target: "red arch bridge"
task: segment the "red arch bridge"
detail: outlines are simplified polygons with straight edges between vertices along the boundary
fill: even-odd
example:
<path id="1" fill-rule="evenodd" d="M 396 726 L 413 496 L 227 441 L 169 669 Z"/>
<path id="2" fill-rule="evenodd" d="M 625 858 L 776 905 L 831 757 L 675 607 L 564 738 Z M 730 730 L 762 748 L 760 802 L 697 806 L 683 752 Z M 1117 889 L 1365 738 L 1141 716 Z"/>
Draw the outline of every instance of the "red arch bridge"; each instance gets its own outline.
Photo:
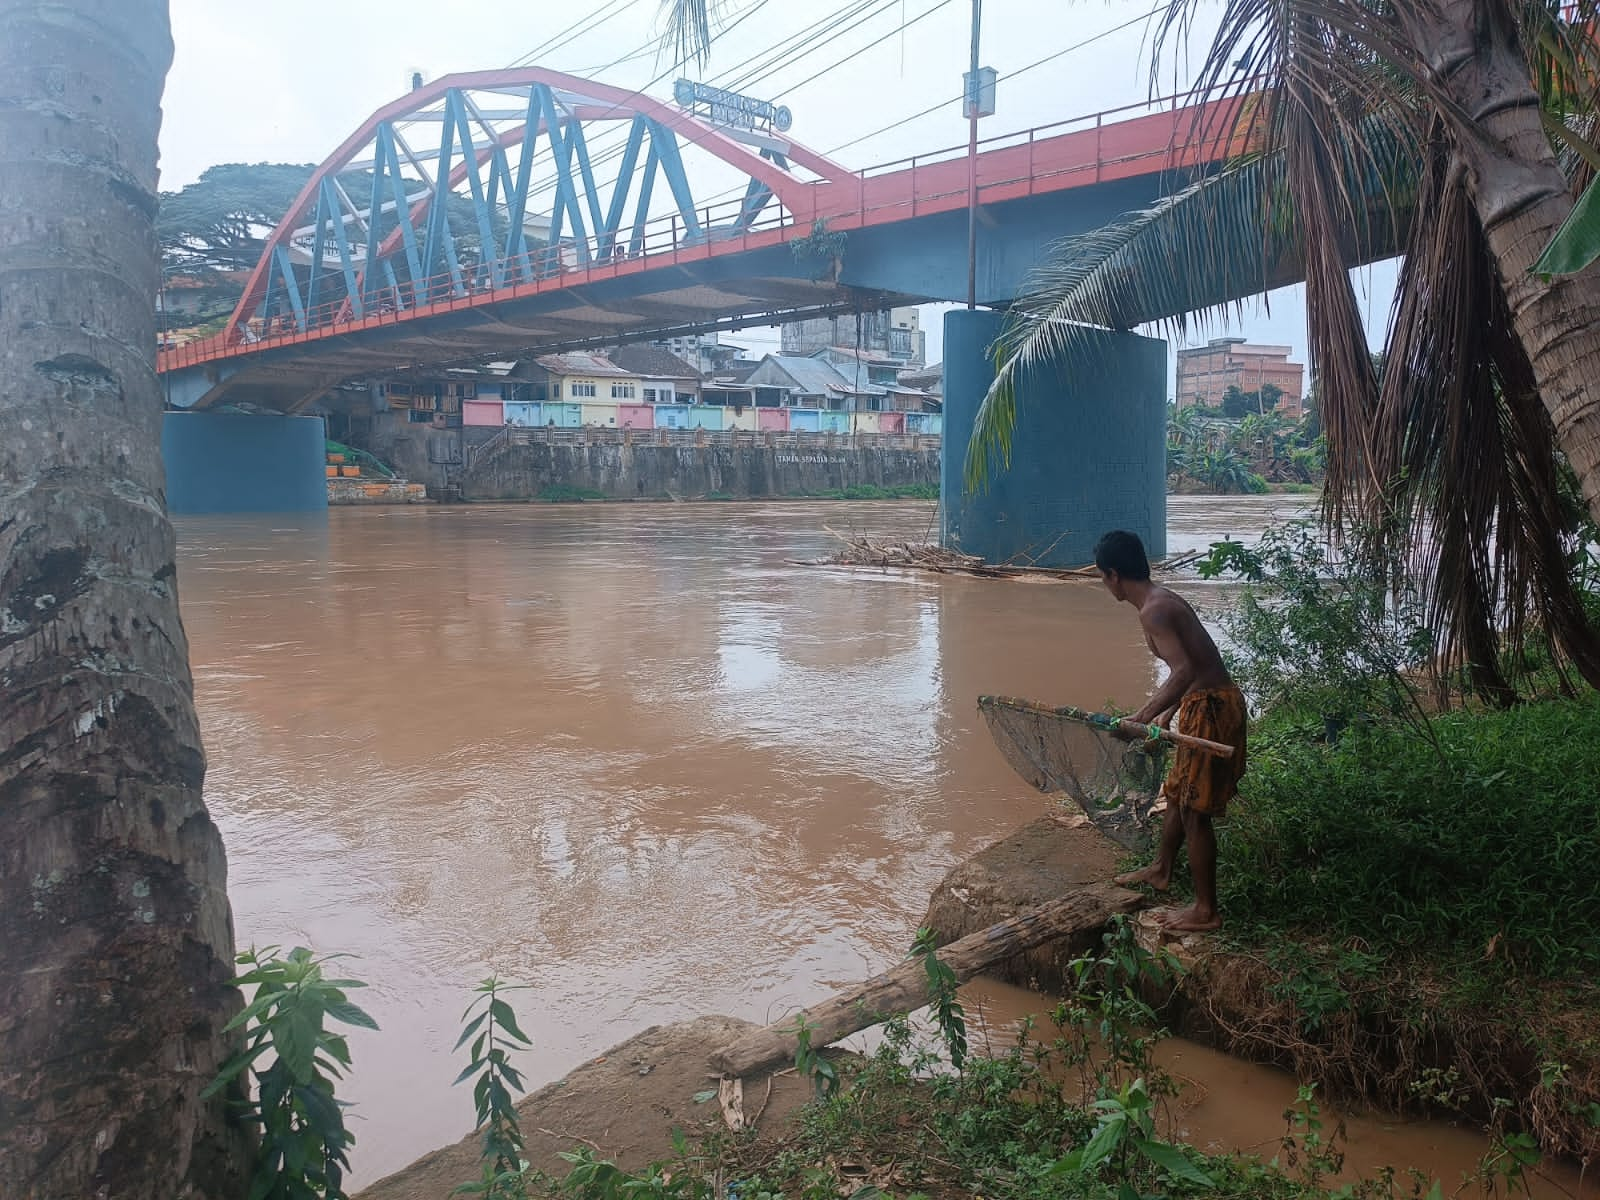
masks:
<path id="1" fill-rule="evenodd" d="M 473 362 L 928 301 L 965 299 L 968 168 L 965 145 L 852 170 L 779 131 L 732 128 L 638 93 L 536 67 L 446 76 L 381 108 L 322 163 L 270 238 L 227 327 L 215 337 L 159 352 L 158 365 L 171 406 L 197 409 L 241 401 L 293 414 L 342 382 L 417 366 Z M 1197 128 L 1224 129 L 1235 108 L 1156 102 L 982 141 L 976 161 L 979 218 L 976 297 L 982 305 L 1012 300 L 1047 245 L 1143 206 L 1239 147 L 1229 137 L 1195 137 Z"/>

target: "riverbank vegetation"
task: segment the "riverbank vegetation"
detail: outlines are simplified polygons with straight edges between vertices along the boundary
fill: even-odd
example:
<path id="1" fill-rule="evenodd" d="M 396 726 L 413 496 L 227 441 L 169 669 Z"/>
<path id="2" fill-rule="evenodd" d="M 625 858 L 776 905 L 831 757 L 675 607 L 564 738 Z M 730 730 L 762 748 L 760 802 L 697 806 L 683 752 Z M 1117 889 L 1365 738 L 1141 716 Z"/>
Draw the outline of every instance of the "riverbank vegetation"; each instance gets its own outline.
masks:
<path id="1" fill-rule="evenodd" d="M 1221 956 L 1195 987 L 1230 1048 L 1290 1065 L 1302 1077 L 1393 1110 L 1440 1108 L 1515 1129 L 1545 1152 L 1588 1157 L 1600 1152 L 1600 1041 L 1589 1018 L 1600 1009 L 1600 899 L 1590 865 L 1600 856 L 1600 817 L 1592 782 L 1600 776 L 1600 696 L 1580 683 L 1543 624 L 1497 623 L 1494 660 L 1444 658 L 1435 609 L 1402 572 L 1375 572 L 1356 534 L 1337 552 L 1305 525 L 1272 529 L 1255 549 L 1221 542 L 1200 570 L 1248 581 L 1222 618 L 1234 672 L 1264 712 L 1251 739 L 1251 764 L 1219 842 L 1219 883 L 1226 920 Z M 1571 526 L 1563 544 L 1583 612 L 1600 607 L 1594 526 L 1580 521 Z"/>
<path id="2" fill-rule="evenodd" d="M 1320 433 L 1314 410 L 1298 420 L 1277 409 L 1276 389 L 1267 384 L 1259 393 L 1244 393 L 1230 386 L 1220 407 L 1196 405 L 1170 408 L 1167 423 L 1167 473 L 1169 489 L 1180 492 L 1202 491 L 1223 494 L 1258 494 L 1273 490 L 1272 486 L 1310 488 L 1321 483 L 1326 469 L 1326 443 Z"/>

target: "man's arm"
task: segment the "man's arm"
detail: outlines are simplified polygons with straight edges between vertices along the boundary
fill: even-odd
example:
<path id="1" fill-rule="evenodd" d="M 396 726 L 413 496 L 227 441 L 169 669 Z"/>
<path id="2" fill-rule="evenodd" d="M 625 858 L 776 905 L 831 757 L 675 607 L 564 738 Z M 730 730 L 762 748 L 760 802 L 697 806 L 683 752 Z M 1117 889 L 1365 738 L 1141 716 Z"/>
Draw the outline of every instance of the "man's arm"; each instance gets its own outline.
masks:
<path id="1" fill-rule="evenodd" d="M 1141 614 L 1147 633 L 1156 652 L 1170 667 L 1169 676 L 1147 703 L 1128 719 L 1138 723 L 1149 724 L 1170 716 L 1192 684 L 1195 677 L 1194 663 L 1179 632 L 1175 613 L 1165 604 L 1147 615 Z"/>

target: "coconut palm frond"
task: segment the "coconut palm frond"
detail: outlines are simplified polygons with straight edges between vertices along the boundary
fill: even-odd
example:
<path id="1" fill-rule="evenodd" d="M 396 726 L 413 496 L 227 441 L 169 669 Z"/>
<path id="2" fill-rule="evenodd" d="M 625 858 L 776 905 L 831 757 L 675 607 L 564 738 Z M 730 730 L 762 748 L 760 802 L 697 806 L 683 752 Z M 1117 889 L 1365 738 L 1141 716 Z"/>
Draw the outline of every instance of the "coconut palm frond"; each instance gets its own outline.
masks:
<path id="1" fill-rule="evenodd" d="M 661 17 L 663 26 L 662 51 L 671 49 L 673 62 L 678 64 L 701 63 L 708 57 L 723 0 L 661 0 Z"/>
<path id="2" fill-rule="evenodd" d="M 1587 0 L 1575 4 L 1559 2 L 1553 3 L 1520 3 L 1511 7 L 1518 29 L 1518 39 L 1528 59 L 1532 80 L 1546 110 L 1568 124 L 1591 123 L 1600 108 L 1600 48 L 1591 31 L 1600 15 L 1600 4 Z"/>
<path id="3" fill-rule="evenodd" d="M 1537 395 L 1532 369 L 1517 337 L 1470 197 L 1465 171 L 1440 136 L 1429 151 L 1418 202 L 1431 218 L 1415 227 L 1400 280 L 1380 401 L 1372 415 L 1370 468 L 1384 486 L 1362 492 L 1350 478 L 1341 482 L 1350 503 L 1364 508 L 1378 562 L 1405 564 L 1440 640 L 1435 664 L 1440 680 L 1460 668 L 1476 692 L 1501 704 L 1515 700 L 1515 681 L 1504 665 L 1521 660 L 1531 628 L 1542 629 L 1561 660 L 1592 684 L 1600 684 L 1600 649 L 1570 578 L 1558 515 L 1563 509 L 1553 428 Z"/>
<path id="4" fill-rule="evenodd" d="M 1344 288 L 1344 331 L 1324 330 L 1324 342 L 1347 348 L 1345 376 L 1371 369 L 1347 267 L 1377 258 L 1394 245 L 1414 196 L 1412 138 L 1406 127 L 1370 117 L 1354 137 L 1318 142 L 1321 165 L 1314 174 L 1302 166 L 1302 178 L 1325 181 L 1302 197 L 1291 184 L 1284 153 L 1255 155 L 1236 162 L 1114 225 L 1059 243 L 1029 279 L 994 350 L 998 371 L 975 419 L 964 468 L 967 487 L 980 490 L 1008 462 L 1017 417 L 1017 380 L 1045 364 L 1095 352 L 1097 327 L 1124 330 L 1146 324 L 1181 338 L 1193 324 L 1204 327 L 1250 298 L 1303 275 L 1314 275 L 1329 296 Z M 1368 381 L 1362 408 L 1332 407 L 1340 429 L 1330 432 L 1330 442 L 1356 440 L 1361 413 L 1370 410 L 1375 385 Z M 1356 195 L 1356 200 L 1328 201 L 1328 190 L 1336 186 Z M 1291 144 L 1307 148 L 1313 141 L 1304 136 Z M 1315 226 L 1303 215 L 1315 211 Z"/>
<path id="5" fill-rule="evenodd" d="M 1016 419 L 1017 379 L 1043 364 L 1093 352 L 1100 326 L 1123 331 L 1154 320 L 1177 332 L 1248 295 L 1265 291 L 1282 241 L 1262 234 L 1274 194 L 1281 181 L 1281 163 L 1275 157 L 1255 158 L 1222 170 L 1113 225 L 1058 243 L 1030 278 L 994 348 L 997 374 L 977 413 L 964 467 L 968 488 L 985 487 L 992 470 L 1008 463 Z"/>

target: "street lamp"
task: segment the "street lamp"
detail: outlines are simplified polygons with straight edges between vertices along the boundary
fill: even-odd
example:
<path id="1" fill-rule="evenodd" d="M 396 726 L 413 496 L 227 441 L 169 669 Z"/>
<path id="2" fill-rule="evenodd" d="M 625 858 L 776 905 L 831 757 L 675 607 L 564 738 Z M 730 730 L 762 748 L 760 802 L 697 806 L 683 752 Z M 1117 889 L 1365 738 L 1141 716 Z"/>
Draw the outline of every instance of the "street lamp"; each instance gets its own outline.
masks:
<path id="1" fill-rule="evenodd" d="M 969 123 L 968 166 L 968 280 L 967 309 L 975 309 L 977 180 L 976 171 L 977 124 L 978 118 L 994 114 L 996 71 L 992 68 L 979 68 L 979 55 L 982 0 L 973 0 L 969 71 L 964 75 L 963 110 Z"/>

